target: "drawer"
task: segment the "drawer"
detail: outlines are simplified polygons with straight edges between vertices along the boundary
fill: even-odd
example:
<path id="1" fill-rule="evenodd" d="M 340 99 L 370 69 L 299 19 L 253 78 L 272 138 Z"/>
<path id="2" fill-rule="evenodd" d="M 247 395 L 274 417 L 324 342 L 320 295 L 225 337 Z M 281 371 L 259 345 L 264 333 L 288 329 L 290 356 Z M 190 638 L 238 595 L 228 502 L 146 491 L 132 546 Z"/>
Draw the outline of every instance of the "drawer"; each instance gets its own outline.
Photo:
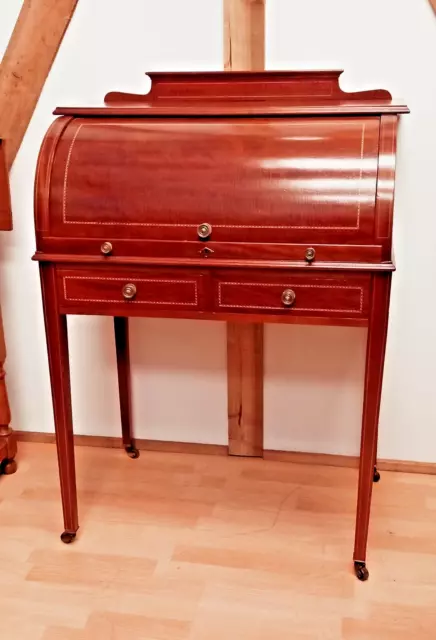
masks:
<path id="1" fill-rule="evenodd" d="M 311 316 L 329 316 L 351 318 L 368 318 L 370 274 L 321 274 L 294 272 L 258 272 L 228 271 L 215 274 L 215 308 L 223 312 L 234 312 Z"/>
<path id="2" fill-rule="evenodd" d="M 88 269 L 74 268 L 57 268 L 58 293 L 61 308 L 68 309 L 80 307 L 107 310 L 108 315 L 124 312 L 128 307 L 137 309 L 139 313 L 145 309 L 164 310 L 200 310 L 203 305 L 203 274 L 197 271 L 168 269 L 142 269 L 126 267 L 112 268 L 93 267 Z"/>

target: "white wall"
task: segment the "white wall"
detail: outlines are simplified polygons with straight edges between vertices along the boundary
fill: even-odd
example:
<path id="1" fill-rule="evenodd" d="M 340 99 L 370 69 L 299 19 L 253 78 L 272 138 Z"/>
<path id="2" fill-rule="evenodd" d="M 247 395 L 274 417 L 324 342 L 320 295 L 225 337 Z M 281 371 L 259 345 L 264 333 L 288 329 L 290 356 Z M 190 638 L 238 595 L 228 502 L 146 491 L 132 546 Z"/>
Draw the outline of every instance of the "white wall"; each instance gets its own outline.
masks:
<path id="1" fill-rule="evenodd" d="M 397 268 L 394 280 L 380 427 L 380 454 L 384 457 L 415 460 L 436 461 L 436 329 L 435 324 L 436 302 L 433 295 L 436 270 L 434 259 L 436 254 L 436 187 L 434 153 L 436 142 L 436 19 L 428 0 L 366 0 L 358 3 L 347 0 L 307 0 L 298 3 L 285 0 L 268 0 L 267 58 L 269 68 L 284 68 L 296 66 L 345 68 L 342 87 L 348 90 L 373 87 L 388 88 L 395 96 L 404 97 L 412 112 L 402 118 L 399 144 L 394 236 Z"/>
<path id="2" fill-rule="evenodd" d="M 403 118 L 400 137 L 395 236 L 398 270 L 395 277 L 380 431 L 380 455 L 389 458 L 436 461 L 434 382 L 436 378 L 436 333 L 433 320 L 436 304 L 432 298 L 436 228 L 436 184 L 432 152 L 436 145 L 436 22 L 427 0 L 367 0 L 361 4 L 344 0 L 267 1 L 267 68 L 336 67 L 347 69 L 342 85 L 347 90 L 381 86 L 406 99 L 413 113 Z M 159 0 L 126 0 L 122 3 L 97 0 L 79 3 L 11 173 L 15 231 L 2 236 L 0 283 L 8 351 L 8 385 L 15 429 L 53 431 L 48 374 L 37 266 L 29 260 L 34 250 L 32 191 L 37 152 L 55 105 L 99 103 L 106 92 L 115 89 L 143 91 L 147 85 L 142 73 L 147 70 L 220 69 L 222 65 L 222 0 Z M 266 329 L 265 386 L 265 447 L 270 448 L 354 454 L 358 451 L 366 331 L 361 329 L 267 325 Z M 225 324 L 208 322 L 136 319 L 131 321 L 135 428 L 138 437 L 226 443 Z M 79 433 L 115 435 L 120 432 L 111 319 L 82 317 L 69 320 L 75 430 Z M 11 0 L 0 11 L 0 54 L 7 41 L 21 1 Z"/>

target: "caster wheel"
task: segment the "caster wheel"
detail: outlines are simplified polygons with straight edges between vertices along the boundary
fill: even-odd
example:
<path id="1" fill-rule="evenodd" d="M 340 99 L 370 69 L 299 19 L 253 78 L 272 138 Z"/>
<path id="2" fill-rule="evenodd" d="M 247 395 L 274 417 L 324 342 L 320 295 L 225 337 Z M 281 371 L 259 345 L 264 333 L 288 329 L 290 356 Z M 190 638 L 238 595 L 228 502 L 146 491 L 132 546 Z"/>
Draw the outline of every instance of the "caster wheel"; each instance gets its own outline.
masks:
<path id="1" fill-rule="evenodd" d="M 368 580 L 369 576 L 369 573 L 365 563 L 363 562 L 356 562 L 355 560 L 354 564 L 354 568 L 356 576 L 360 581 L 364 581 Z"/>
<path id="2" fill-rule="evenodd" d="M 129 457 L 133 459 L 137 459 L 138 458 L 140 454 L 138 449 L 132 445 L 129 445 L 125 447 L 125 450 Z"/>
<path id="3" fill-rule="evenodd" d="M 376 467 L 374 467 L 374 471 L 373 480 L 375 483 L 379 482 L 381 477 L 379 472 Z"/>
<path id="4" fill-rule="evenodd" d="M 62 542 L 66 544 L 69 544 L 73 542 L 76 537 L 76 533 L 72 533 L 65 531 L 60 536 Z"/>
<path id="5" fill-rule="evenodd" d="M 6 460 L 2 463 L 1 468 L 1 473 L 8 475 L 14 474 L 17 470 L 17 464 L 15 460 Z"/>

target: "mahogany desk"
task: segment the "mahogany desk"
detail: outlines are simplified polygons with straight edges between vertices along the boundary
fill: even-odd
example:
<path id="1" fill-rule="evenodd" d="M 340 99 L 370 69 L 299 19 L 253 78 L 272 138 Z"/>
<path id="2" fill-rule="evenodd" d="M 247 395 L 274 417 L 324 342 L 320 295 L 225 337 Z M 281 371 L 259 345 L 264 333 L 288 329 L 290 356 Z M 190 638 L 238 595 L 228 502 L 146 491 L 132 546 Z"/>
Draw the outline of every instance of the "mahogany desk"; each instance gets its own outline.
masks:
<path id="1" fill-rule="evenodd" d="M 74 539 L 78 526 L 66 319 L 66 314 L 98 314 L 114 316 L 124 448 L 133 457 L 137 457 L 131 430 L 128 316 L 210 319 L 247 322 L 311 323 L 368 326 L 368 339 L 354 557 L 357 578 L 367 580 L 366 555 L 372 484 L 379 477 L 375 467 L 378 421 L 393 261 L 391 251 L 395 154 L 398 114 L 408 112 L 407 107 L 393 103 L 389 93 L 381 90 L 346 94 L 339 88 L 339 71 L 301 72 L 151 73 L 152 91 L 146 96 L 110 93 L 103 108 L 61 108 L 43 143 L 38 164 L 35 195 L 36 255 L 40 269 L 56 430 L 65 530 L 61 537 L 66 544 Z"/>

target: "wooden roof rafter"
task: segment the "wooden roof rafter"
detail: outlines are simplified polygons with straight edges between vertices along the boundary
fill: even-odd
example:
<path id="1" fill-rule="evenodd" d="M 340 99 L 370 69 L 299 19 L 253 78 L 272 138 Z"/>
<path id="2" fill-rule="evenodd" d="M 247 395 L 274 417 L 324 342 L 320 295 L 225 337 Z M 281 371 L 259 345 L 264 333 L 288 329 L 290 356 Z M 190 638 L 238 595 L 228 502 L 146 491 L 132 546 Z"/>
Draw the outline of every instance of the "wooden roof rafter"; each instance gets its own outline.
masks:
<path id="1" fill-rule="evenodd" d="M 13 163 L 24 136 L 62 40 L 79 0 L 24 0 L 22 7 L 0 66 L 0 136 L 5 142 L 6 163 L 9 170 Z"/>

